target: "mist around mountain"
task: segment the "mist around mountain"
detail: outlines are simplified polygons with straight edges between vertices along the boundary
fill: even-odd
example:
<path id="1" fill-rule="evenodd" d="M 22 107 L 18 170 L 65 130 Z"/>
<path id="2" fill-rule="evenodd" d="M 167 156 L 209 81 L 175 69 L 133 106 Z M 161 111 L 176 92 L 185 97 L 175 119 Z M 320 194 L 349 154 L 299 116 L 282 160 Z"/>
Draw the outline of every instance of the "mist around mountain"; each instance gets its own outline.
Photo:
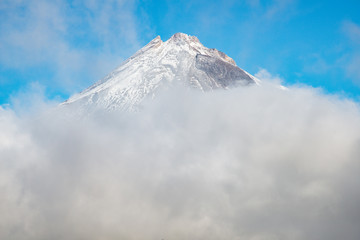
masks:
<path id="1" fill-rule="evenodd" d="M 176 240 L 191 239 L 302 240 L 307 239 L 322 240 L 339 239 L 360 240 L 360 212 L 358 206 L 360 199 L 359 167 L 360 113 L 358 103 L 305 86 L 289 86 L 284 90 L 277 78 L 262 70 L 255 77 L 238 68 L 230 58 L 216 50 L 205 50 L 210 52 L 189 54 L 177 61 L 167 63 L 185 67 L 194 78 L 185 78 L 166 64 L 158 65 L 160 57 L 151 66 L 167 66 L 146 68 L 139 59 L 144 59 L 154 46 L 170 46 L 157 38 L 103 80 L 56 108 L 37 95 L 30 98 L 35 101 L 31 110 L 23 112 L 0 107 L 0 239 L 28 240 L 93 239 L 172 239 Z M 147 81 L 152 73 L 158 71 L 161 77 L 153 85 L 129 78 L 127 83 L 136 87 L 134 92 L 120 84 L 121 80 L 116 77 L 139 69 Z M 130 108 L 112 108 L 122 97 L 114 93 L 127 92 L 127 106 L 142 106 L 136 111 L 126 111 Z M 92 103 L 97 104 L 96 109 L 103 107 L 104 111 L 93 111 L 84 118 L 74 113 L 76 106 L 81 106 L 80 114 L 86 113 Z M 173 54 L 161 59 L 174 58 L 190 45 L 181 44 Z M 192 44 L 198 45 L 197 40 L 191 36 Z M 218 76 L 225 69 L 224 79 Z M 129 97 L 140 96 L 139 101 Z M 214 66 L 220 66 L 218 70 L 213 72 Z M 235 77 L 230 81 L 227 74 Z M 103 101 L 108 95 L 113 97 Z"/>

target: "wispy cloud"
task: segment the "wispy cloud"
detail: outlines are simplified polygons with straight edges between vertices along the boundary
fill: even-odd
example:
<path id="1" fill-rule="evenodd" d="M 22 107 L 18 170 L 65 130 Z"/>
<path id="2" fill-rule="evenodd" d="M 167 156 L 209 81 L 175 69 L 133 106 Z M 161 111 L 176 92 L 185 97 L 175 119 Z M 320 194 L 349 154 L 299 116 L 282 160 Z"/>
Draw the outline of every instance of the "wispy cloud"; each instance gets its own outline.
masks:
<path id="1" fill-rule="evenodd" d="M 351 21 L 345 21 L 343 24 L 343 29 L 347 35 L 354 43 L 359 44 L 360 44 L 360 26 L 355 23 Z"/>
<path id="2" fill-rule="evenodd" d="M 2 33 L 0 37 L 0 63 L 3 68 L 14 69 L 20 71 L 32 68 L 44 68 L 43 72 L 49 71 L 49 80 L 37 79 L 50 88 L 53 84 L 70 92 L 86 86 L 108 72 L 142 45 L 138 33 L 139 26 L 134 12 L 136 5 L 136 1 L 108 1 L 104 2 L 94 1 L 64 1 L 60 0 L 54 1 L 2 1 L 0 7 L 1 15 L 0 28 Z"/>
<path id="3" fill-rule="evenodd" d="M 246 0 L 246 4 L 252 8 L 250 9 L 256 13 L 256 17 L 261 19 L 265 19 L 268 21 L 273 21 L 283 19 L 289 16 L 291 16 L 295 12 L 298 0 L 273 0 L 269 1 L 251 0 Z"/>
<path id="4" fill-rule="evenodd" d="M 296 7 L 297 0 L 274 0 L 270 5 L 266 7 L 266 11 L 265 12 L 264 17 L 268 19 L 277 19 L 287 17 L 288 15 L 293 13 L 292 10 L 294 10 L 295 5 Z"/>
<path id="5" fill-rule="evenodd" d="M 333 66 L 329 63 L 318 53 L 315 53 L 308 56 L 304 57 L 303 56 L 304 63 L 304 67 L 303 71 L 306 72 L 310 73 L 319 74 L 319 75 L 324 74 L 330 70 Z"/>
<path id="6" fill-rule="evenodd" d="M 260 0 L 246 0 L 246 3 L 250 6 L 254 8 L 256 8 L 260 6 Z"/>
<path id="7" fill-rule="evenodd" d="M 343 24 L 343 30 L 346 35 L 350 41 L 351 48 L 351 52 L 346 56 L 346 60 L 347 59 L 345 68 L 348 76 L 357 84 L 360 85 L 360 67 L 359 69 L 360 63 L 360 25 L 357 24 L 352 21 L 345 21 Z"/>

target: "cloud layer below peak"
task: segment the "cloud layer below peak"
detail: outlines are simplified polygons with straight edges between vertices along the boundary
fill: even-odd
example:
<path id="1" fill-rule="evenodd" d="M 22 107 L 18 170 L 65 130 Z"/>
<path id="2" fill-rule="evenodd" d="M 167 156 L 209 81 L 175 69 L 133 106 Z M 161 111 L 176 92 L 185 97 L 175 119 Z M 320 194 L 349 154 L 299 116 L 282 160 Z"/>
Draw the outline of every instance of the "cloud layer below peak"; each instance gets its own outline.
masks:
<path id="1" fill-rule="evenodd" d="M 359 163 L 360 115 L 357 104 L 331 96 L 327 96 L 314 89 L 302 87 L 292 87 L 286 91 L 265 84 L 261 87 L 251 87 L 203 94 L 186 90 L 170 90 L 149 103 L 138 113 L 103 113 L 79 120 L 65 114 L 52 111 L 32 117 L 17 117 L 12 111 L 1 109 L 0 115 L 0 239 L 214 239 L 318 239 L 323 240 L 345 238 L 351 240 L 359 239 L 360 212 L 358 206 L 360 199 Z"/>

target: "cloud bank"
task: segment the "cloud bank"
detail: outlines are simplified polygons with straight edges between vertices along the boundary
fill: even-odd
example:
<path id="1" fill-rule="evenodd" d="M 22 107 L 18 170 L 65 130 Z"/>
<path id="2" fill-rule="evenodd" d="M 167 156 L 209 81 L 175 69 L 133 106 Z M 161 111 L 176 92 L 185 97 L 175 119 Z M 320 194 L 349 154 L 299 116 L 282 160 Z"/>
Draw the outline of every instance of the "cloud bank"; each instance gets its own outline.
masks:
<path id="1" fill-rule="evenodd" d="M 319 90 L 302 87 L 292 87 L 286 91 L 266 85 L 259 87 L 251 87 L 203 94 L 186 90 L 170 90 L 151 101 L 138 113 L 101 113 L 85 119 L 76 119 L 61 112 L 52 111 L 31 117 L 19 117 L 10 110 L 0 109 L 0 239 L 7 239 L 178 239 L 247 239 L 256 240 L 283 239 L 292 240 L 312 239 L 321 240 L 338 239 L 359 240 L 360 210 L 358 206 L 360 195 L 359 167 L 360 113 L 357 104 L 332 96 L 323 95 Z"/>

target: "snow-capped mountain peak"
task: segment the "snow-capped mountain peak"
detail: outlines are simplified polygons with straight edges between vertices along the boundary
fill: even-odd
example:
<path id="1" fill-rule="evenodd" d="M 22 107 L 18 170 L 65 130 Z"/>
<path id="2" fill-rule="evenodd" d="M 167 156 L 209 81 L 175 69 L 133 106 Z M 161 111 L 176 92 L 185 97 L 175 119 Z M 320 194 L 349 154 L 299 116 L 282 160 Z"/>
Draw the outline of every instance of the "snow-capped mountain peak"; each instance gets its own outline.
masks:
<path id="1" fill-rule="evenodd" d="M 101 107 L 110 110 L 116 109 L 133 110 L 141 103 L 146 96 L 154 96 L 157 91 L 167 85 L 172 83 L 176 83 L 203 91 L 209 91 L 217 89 L 226 89 L 230 87 L 248 85 L 257 83 L 257 79 L 241 69 L 237 67 L 233 59 L 216 49 L 211 49 L 207 48 L 201 44 L 197 37 L 188 35 L 183 33 L 177 33 L 163 43 L 159 35 L 151 41 L 103 79 L 96 83 L 92 86 L 67 100 L 63 105 L 78 105 L 85 110 Z"/>
<path id="2" fill-rule="evenodd" d="M 192 36 L 182 33 L 176 33 L 168 40 L 169 42 L 186 43 L 200 43 L 200 42 L 196 36 Z"/>

